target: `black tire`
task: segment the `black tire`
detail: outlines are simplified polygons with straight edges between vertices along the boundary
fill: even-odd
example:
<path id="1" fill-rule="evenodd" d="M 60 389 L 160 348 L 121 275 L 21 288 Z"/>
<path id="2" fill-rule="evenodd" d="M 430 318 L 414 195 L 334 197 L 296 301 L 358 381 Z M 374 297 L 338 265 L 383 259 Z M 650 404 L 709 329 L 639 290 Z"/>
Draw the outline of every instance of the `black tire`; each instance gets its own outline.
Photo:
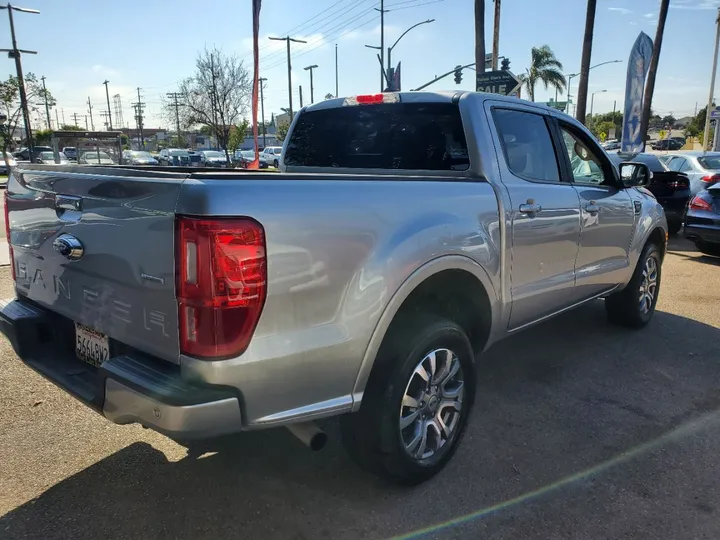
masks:
<path id="1" fill-rule="evenodd" d="M 669 234 L 674 235 L 676 235 L 682 229 L 682 225 L 683 225 L 681 220 L 677 220 L 675 221 L 669 221 L 668 224 L 668 230 Z"/>
<path id="2" fill-rule="evenodd" d="M 275 169 L 279 168 L 279 162 L 278 160 L 274 160 L 273 165 Z"/>
<path id="3" fill-rule="evenodd" d="M 650 320 L 654 313 L 661 286 L 662 264 L 662 255 L 659 247 L 652 242 L 647 242 L 638 260 L 637 266 L 629 283 L 623 290 L 613 294 L 606 298 L 605 305 L 609 321 L 614 324 L 631 328 L 639 328 L 645 326 Z M 646 304 L 647 310 L 643 309 L 639 295 L 641 286 L 646 282 L 644 274 L 647 262 L 650 258 L 654 259 L 656 270 L 655 291 L 651 301 Z"/>
<path id="4" fill-rule="evenodd" d="M 694 242 L 699 251 L 706 255 L 717 257 L 720 257 L 720 244 L 714 243 L 709 243 L 698 240 Z"/>
<path id="5" fill-rule="evenodd" d="M 410 315 L 393 324 L 381 347 L 365 391 L 360 411 L 341 417 L 341 432 L 344 446 L 353 460 L 363 468 L 393 482 L 406 485 L 416 485 L 433 477 L 448 463 L 458 446 L 466 427 L 475 396 L 475 364 L 473 350 L 465 331 L 455 322 L 432 315 Z M 406 450 L 403 435 L 407 438 L 415 427 L 421 432 L 430 433 L 430 429 L 420 417 L 420 425 L 413 423 L 403 430 L 400 426 L 400 416 L 406 409 L 402 404 L 405 395 L 412 385 L 422 381 L 415 375 L 415 369 L 429 353 L 439 349 L 446 349 L 453 352 L 462 369 L 462 388 L 460 412 L 451 406 L 444 424 L 454 426 L 442 445 L 429 457 L 423 459 L 411 457 Z M 426 408 L 415 410 L 437 414 L 448 409 L 442 406 L 446 382 L 435 386 L 436 400 L 428 399 Z M 451 366 L 442 358 L 453 358 L 439 352 L 437 364 Z M 431 435 L 435 445 L 444 438 L 437 435 Z M 444 367 L 438 366 L 436 375 L 440 374 Z M 436 407 L 439 398 L 442 405 Z M 426 441 L 431 445 L 429 435 Z M 436 393 L 439 386 L 441 394 Z"/>

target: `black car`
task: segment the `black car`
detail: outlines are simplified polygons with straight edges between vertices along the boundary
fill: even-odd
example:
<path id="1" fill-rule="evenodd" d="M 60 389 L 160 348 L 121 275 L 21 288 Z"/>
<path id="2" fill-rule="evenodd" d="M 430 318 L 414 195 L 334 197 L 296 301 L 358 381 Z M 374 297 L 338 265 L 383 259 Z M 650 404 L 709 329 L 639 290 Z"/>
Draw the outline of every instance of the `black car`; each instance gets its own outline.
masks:
<path id="1" fill-rule="evenodd" d="M 653 176 L 650 182 L 646 187 L 655 197 L 664 209 L 668 223 L 670 233 L 675 234 L 682 228 L 683 218 L 690 196 L 690 184 L 688 176 L 683 173 L 670 170 L 656 155 L 644 153 L 630 154 L 617 153 L 613 152 L 609 154 L 612 161 L 617 165 L 623 162 L 634 161 L 646 164 Z"/>
<path id="2" fill-rule="evenodd" d="M 22 148 L 17 152 L 13 153 L 13 157 L 17 160 L 22 161 L 31 161 L 30 156 L 30 152 L 28 148 Z M 48 146 L 33 146 L 33 161 L 43 152 L 53 152 L 53 148 Z"/>
<path id="3" fill-rule="evenodd" d="M 720 182 L 700 192 L 690 201 L 685 218 L 685 225 L 684 236 L 693 241 L 698 249 L 702 252 L 709 255 L 720 256 Z"/>
<path id="4" fill-rule="evenodd" d="M 664 139 L 656 141 L 651 145 L 652 149 L 657 150 L 678 150 L 682 148 L 683 144 L 678 140 L 670 138 L 672 139 Z"/>
<path id="5" fill-rule="evenodd" d="M 247 168 L 248 164 L 255 160 L 255 152 L 252 150 L 246 150 L 244 151 L 236 151 L 235 156 L 236 162 L 239 163 L 241 168 Z M 268 164 L 266 158 L 259 154 L 259 169 L 268 169 Z"/>

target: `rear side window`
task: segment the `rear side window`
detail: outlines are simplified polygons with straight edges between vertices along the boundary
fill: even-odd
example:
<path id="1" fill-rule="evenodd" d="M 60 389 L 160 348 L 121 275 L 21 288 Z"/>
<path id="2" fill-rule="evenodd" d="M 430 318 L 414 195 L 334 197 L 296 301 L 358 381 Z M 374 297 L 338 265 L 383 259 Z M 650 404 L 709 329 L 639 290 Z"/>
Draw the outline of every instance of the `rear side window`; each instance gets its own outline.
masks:
<path id="1" fill-rule="evenodd" d="M 384 104 L 351 106 L 305 112 L 299 118 L 287 147 L 284 161 L 287 166 L 394 169 L 401 170 L 430 170 L 437 171 L 466 170 L 469 166 L 468 149 L 458 106 L 450 103 L 388 103 Z"/>
<path id="2" fill-rule="evenodd" d="M 516 175 L 533 180 L 560 182 L 558 163 L 551 136 L 545 120 L 541 115 L 514 110 L 504 109 L 494 109 L 492 114 L 501 140 L 508 167 Z"/>

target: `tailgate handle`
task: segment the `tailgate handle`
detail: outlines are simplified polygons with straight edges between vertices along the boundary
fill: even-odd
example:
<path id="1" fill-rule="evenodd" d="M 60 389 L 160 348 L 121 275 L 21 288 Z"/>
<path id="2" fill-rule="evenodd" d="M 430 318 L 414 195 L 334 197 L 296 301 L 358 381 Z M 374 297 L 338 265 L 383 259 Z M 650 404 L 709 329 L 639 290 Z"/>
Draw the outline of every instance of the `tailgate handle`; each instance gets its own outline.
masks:
<path id="1" fill-rule="evenodd" d="M 80 197 L 64 195 L 55 195 L 55 204 L 56 210 L 69 211 L 75 211 L 82 212 L 82 198 Z"/>

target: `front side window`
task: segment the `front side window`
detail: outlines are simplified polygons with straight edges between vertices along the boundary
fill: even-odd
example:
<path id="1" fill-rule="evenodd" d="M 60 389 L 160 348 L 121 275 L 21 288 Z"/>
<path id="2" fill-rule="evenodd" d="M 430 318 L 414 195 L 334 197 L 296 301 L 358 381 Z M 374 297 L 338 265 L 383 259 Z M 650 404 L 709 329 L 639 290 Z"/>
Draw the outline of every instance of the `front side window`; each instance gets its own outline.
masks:
<path id="1" fill-rule="evenodd" d="M 448 171 L 469 169 L 468 150 L 458 105 L 451 103 L 385 103 L 370 105 L 354 105 L 304 112 L 298 119 L 288 143 L 284 160 L 287 166 L 405 170 Z"/>
<path id="2" fill-rule="evenodd" d="M 604 185 L 611 184 L 613 181 L 607 178 L 602 166 L 602 162 L 597 154 L 593 151 L 577 136 L 565 127 L 561 125 L 561 130 L 564 146 L 570 160 L 571 170 L 574 182 L 579 183 L 599 185 Z"/>
<path id="3" fill-rule="evenodd" d="M 533 180 L 553 182 L 560 182 L 560 177 L 557 159 L 552 140 L 547 124 L 542 115 L 517 110 L 503 109 L 494 109 L 493 116 L 498 133 L 501 140 L 508 167 L 516 175 Z"/>

